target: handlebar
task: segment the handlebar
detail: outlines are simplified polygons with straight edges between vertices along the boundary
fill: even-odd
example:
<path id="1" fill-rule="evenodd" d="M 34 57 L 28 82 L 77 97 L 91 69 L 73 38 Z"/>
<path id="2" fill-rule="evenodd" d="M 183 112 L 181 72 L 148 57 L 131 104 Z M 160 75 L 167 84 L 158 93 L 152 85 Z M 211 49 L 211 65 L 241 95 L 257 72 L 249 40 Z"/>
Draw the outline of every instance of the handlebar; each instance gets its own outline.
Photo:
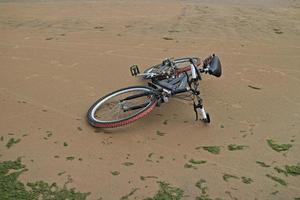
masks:
<path id="1" fill-rule="evenodd" d="M 191 65 L 178 69 L 176 69 L 176 72 L 175 70 L 176 75 L 179 75 L 180 74 L 191 70 Z M 201 62 L 199 58 L 197 63 L 195 63 L 196 68 L 197 67 L 201 65 Z M 200 69 L 197 68 L 200 72 L 201 73 L 205 72 L 202 70 L 204 69 Z M 192 64 L 194 64 L 193 62 Z"/>
<path id="2" fill-rule="evenodd" d="M 190 58 L 191 65 L 178 69 L 175 70 L 176 75 L 189 71 L 193 68 L 190 67 L 193 66 L 197 69 L 196 72 L 203 73 L 208 73 L 217 77 L 220 77 L 222 73 L 221 64 L 221 63 L 218 57 L 214 54 L 212 54 L 212 55 L 203 60 L 203 62 L 199 61 L 201 60 L 197 58 L 197 63 L 195 63 L 193 62 L 193 58 Z M 196 68 L 201 65 L 202 63 L 202 68 Z M 197 75 L 200 76 L 200 74 Z"/>
<path id="3" fill-rule="evenodd" d="M 142 76 L 147 78 L 165 79 L 171 77 L 174 75 L 178 76 L 179 74 L 187 72 L 191 70 L 193 74 L 193 78 L 197 78 L 201 79 L 200 74 L 201 73 L 208 73 L 211 75 L 217 76 L 218 77 L 222 75 L 221 64 L 219 58 L 213 54 L 212 55 L 206 58 L 202 61 L 201 62 L 200 58 L 194 57 L 190 57 L 175 59 L 168 59 L 164 60 L 161 64 L 156 65 L 148 69 L 152 69 L 148 72 L 142 73 L 133 74 L 136 76 Z M 177 68 L 176 65 L 179 64 L 183 63 L 187 63 L 189 61 L 190 65 L 183 67 Z M 158 72 L 152 72 L 151 70 L 155 68 L 159 68 Z M 192 68 L 192 66 L 194 67 L 192 71 Z"/>

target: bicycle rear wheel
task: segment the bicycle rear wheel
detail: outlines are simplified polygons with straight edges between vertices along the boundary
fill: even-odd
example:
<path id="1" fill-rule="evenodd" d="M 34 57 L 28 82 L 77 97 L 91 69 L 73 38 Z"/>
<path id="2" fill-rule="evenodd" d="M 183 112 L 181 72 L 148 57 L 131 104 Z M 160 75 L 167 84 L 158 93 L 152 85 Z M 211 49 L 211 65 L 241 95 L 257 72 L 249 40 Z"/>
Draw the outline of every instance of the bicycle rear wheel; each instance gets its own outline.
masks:
<path id="1" fill-rule="evenodd" d="M 98 100 L 92 105 L 88 111 L 87 116 L 88 121 L 91 125 L 95 127 L 110 128 L 117 127 L 129 124 L 143 117 L 149 113 L 154 109 L 156 105 L 158 100 L 154 93 L 152 88 L 141 86 L 133 86 L 118 90 L 107 95 L 103 97 Z"/>

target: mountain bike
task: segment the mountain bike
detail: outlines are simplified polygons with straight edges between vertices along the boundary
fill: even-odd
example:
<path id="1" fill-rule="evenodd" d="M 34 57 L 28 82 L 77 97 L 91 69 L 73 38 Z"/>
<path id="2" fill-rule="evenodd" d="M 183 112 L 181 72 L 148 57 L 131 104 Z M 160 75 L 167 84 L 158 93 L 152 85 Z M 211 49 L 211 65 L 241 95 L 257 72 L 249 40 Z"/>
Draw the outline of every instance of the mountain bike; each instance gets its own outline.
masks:
<path id="1" fill-rule="evenodd" d="M 159 64 L 149 67 L 141 74 L 138 66 L 134 65 L 130 67 L 131 76 L 141 77 L 145 80 L 148 80 L 148 86 L 133 86 L 120 89 L 104 96 L 95 102 L 89 109 L 87 113 L 87 120 L 91 126 L 103 128 L 114 128 L 132 123 L 148 114 L 163 103 L 167 103 L 171 97 L 179 96 L 185 94 L 184 99 L 188 98 L 193 101 L 193 108 L 196 115 L 196 120 L 199 120 L 199 113 L 201 116 L 200 120 L 206 123 L 210 123 L 210 118 L 209 113 L 205 111 L 200 95 L 199 82 L 202 79 L 200 74 L 209 74 L 220 78 L 222 71 L 220 59 L 216 55 L 212 54 L 202 61 L 200 58 L 194 57 L 176 58 L 178 59 L 171 58 L 165 59 Z"/>

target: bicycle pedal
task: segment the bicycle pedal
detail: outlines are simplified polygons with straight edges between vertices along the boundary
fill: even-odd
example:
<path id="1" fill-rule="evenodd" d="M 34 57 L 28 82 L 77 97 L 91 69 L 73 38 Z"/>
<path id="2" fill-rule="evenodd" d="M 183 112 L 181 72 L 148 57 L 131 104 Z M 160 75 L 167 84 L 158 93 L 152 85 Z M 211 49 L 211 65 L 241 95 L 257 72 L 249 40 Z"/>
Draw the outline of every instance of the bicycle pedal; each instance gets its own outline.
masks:
<path id="1" fill-rule="evenodd" d="M 139 73 L 140 75 L 140 73 L 139 69 L 137 65 L 134 65 L 130 67 L 130 71 L 132 76 L 137 76 Z"/>

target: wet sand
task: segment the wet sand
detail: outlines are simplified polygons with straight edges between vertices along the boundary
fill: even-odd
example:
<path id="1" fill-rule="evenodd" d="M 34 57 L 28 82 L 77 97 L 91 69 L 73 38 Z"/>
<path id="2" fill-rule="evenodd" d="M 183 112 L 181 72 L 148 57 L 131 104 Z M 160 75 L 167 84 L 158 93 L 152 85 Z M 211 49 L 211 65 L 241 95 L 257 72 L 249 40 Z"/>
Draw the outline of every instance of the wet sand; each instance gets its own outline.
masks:
<path id="1" fill-rule="evenodd" d="M 295 165 L 300 162 L 300 100 L 300 5 L 298 1 L 249 1 L 245 2 L 233 1 L 145 1 L 125 0 L 121 1 L 1 1 L 0 9 L 0 135 L 4 137 L 0 144 L 0 161 L 13 160 L 20 156 L 29 170 L 20 177 L 24 182 L 41 180 L 63 184 L 69 175 L 73 180 L 67 185 L 83 192 L 92 192 L 88 199 L 119 199 L 134 189 L 139 188 L 129 199 L 140 199 L 153 196 L 158 189 L 157 181 L 165 181 L 184 190 L 185 199 L 193 199 L 200 194 L 195 184 L 200 179 L 206 179 L 209 197 L 227 199 L 292 199 L 300 196 L 300 177 L 286 176 L 273 170 L 275 166 Z M 188 103 L 174 99 L 158 108 L 145 118 L 129 126 L 108 130 L 98 130 L 88 125 L 85 116 L 90 105 L 100 97 L 113 90 L 132 85 L 146 85 L 145 81 L 130 77 L 129 66 L 137 63 L 142 69 L 160 62 L 167 57 L 197 56 L 204 57 L 214 52 L 222 59 L 223 75 L 220 79 L 204 76 L 200 86 L 204 103 L 212 121 L 208 126 L 196 121 L 192 106 Z M 292 144 L 292 148 L 283 154 L 275 151 L 266 143 L 269 138 L 280 144 Z M 196 169 L 183 167 L 190 159 L 207 161 Z M 221 150 L 216 156 L 198 146 L 219 146 Z M 229 144 L 246 145 L 246 149 L 235 151 L 227 150 Z M 289 184 L 284 186 L 269 178 L 267 174 L 279 177 Z M 8 149 L 5 145 L 11 137 L 22 140 Z M 223 174 L 230 174 L 238 177 L 223 181 Z M 262 167 L 256 161 L 264 162 L 271 167 Z M 252 182 L 244 183 L 242 177 L 251 178 Z M 143 180 L 141 176 L 155 176 Z M 156 131 L 166 133 L 161 137 Z M 71 155 L 75 160 L 68 160 Z M 117 170 L 119 175 L 112 175 Z M 133 163 L 129 167 L 125 163 Z"/>

